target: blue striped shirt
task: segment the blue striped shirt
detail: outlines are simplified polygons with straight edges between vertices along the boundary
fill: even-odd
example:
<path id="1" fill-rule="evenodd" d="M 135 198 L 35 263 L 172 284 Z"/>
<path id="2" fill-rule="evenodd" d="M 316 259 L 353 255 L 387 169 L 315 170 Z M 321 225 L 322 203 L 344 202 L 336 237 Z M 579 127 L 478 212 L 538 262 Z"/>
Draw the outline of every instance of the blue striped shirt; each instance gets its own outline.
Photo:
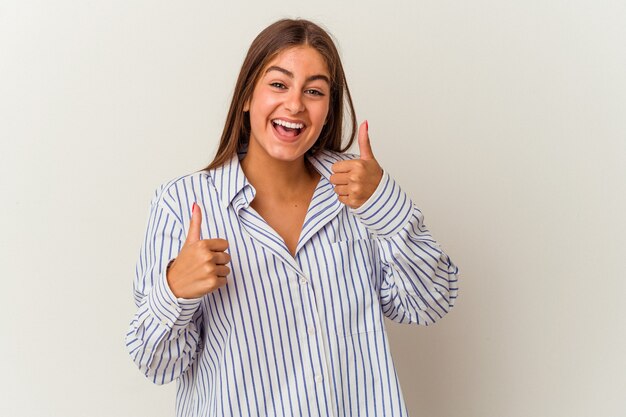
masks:
<path id="1" fill-rule="evenodd" d="M 333 163 L 355 156 L 323 150 L 309 159 L 321 176 L 308 209 L 294 258 L 278 234 L 249 206 L 256 192 L 244 175 L 237 155 L 221 167 L 180 177 L 158 187 L 152 200 L 147 230 L 136 268 L 134 295 L 138 308 L 125 339 L 133 361 L 151 381 L 160 385 L 177 379 L 176 416 L 407 416 L 407 412 L 389 348 L 383 315 L 397 322 L 430 325 L 442 317 L 453 307 L 457 292 L 457 269 L 424 227 L 422 214 L 386 172 L 372 197 L 356 210 L 339 203 L 329 179 Z M 203 209 L 201 237 L 228 239 L 231 271 L 226 285 L 198 299 L 177 299 L 168 287 L 165 274 L 167 263 L 177 256 L 185 240 L 194 201 Z"/>

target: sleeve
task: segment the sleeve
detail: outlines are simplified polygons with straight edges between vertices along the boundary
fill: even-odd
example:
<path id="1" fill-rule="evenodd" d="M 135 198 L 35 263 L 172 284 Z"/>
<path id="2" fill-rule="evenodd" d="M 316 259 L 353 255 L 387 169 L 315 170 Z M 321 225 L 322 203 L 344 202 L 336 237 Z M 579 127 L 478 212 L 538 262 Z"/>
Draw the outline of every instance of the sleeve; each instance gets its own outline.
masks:
<path id="1" fill-rule="evenodd" d="M 156 384 L 164 384 L 172 381 L 185 372 L 200 350 L 200 332 L 202 320 L 200 305 L 201 299 L 188 299 L 176 298 L 169 287 L 166 277 L 167 264 L 179 253 L 185 239 L 185 233 L 180 219 L 159 198 L 158 190 L 151 204 L 147 229 L 136 267 L 136 276 L 133 284 L 135 301 L 138 309 L 131 322 L 126 337 L 126 345 L 131 357 L 142 372 Z"/>
<path id="2" fill-rule="evenodd" d="M 444 252 L 425 227 L 422 213 L 389 175 L 386 171 L 373 195 L 360 207 L 351 211 L 366 228 L 377 242 L 381 266 L 379 288 L 379 296 L 383 313 L 395 322 L 429 325 L 441 318 L 454 306 L 458 289 L 458 269 Z"/>

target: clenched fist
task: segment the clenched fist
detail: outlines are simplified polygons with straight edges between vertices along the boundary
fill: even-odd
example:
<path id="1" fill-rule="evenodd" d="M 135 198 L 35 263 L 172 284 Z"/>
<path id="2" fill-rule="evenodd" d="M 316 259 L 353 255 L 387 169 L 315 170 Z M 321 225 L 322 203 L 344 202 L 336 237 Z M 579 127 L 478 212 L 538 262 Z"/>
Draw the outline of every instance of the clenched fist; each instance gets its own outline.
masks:
<path id="1" fill-rule="evenodd" d="M 334 185 L 335 192 L 338 196 L 339 201 L 352 208 L 358 208 L 369 199 L 376 189 L 383 175 L 383 170 L 377 162 L 373 154 L 369 139 L 368 130 L 368 124 L 366 120 L 359 128 L 358 142 L 360 154 L 360 159 L 342 161 L 335 163 L 332 167 L 333 173 L 330 178 L 330 182 Z"/>
<path id="2" fill-rule="evenodd" d="M 227 276 L 231 270 L 225 265 L 230 261 L 230 257 L 225 251 L 228 247 L 228 242 L 223 239 L 200 239 L 202 216 L 200 207 L 194 203 L 188 234 L 181 250 L 177 257 L 170 266 L 167 273 L 167 282 L 175 297 L 189 299 L 198 298 L 223 286 L 227 283 Z"/>

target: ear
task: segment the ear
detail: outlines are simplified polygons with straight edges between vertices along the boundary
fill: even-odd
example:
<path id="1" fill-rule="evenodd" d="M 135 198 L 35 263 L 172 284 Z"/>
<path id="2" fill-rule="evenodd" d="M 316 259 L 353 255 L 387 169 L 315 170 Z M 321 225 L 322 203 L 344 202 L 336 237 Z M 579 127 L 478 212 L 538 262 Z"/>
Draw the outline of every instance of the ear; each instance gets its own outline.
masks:
<path id="1" fill-rule="evenodd" d="M 250 107 L 250 99 L 246 100 L 244 104 L 243 109 L 244 112 L 248 112 Z"/>

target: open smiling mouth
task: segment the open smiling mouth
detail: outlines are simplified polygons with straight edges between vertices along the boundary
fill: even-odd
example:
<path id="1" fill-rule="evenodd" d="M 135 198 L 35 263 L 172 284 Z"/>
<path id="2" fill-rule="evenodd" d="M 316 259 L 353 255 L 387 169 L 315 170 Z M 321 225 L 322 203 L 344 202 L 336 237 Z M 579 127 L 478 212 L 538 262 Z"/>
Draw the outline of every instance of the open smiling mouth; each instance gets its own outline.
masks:
<path id="1" fill-rule="evenodd" d="M 286 137 L 296 138 L 305 128 L 305 125 L 301 123 L 293 123 L 289 122 L 279 119 L 272 120 L 272 124 L 275 130 L 280 134 Z"/>

